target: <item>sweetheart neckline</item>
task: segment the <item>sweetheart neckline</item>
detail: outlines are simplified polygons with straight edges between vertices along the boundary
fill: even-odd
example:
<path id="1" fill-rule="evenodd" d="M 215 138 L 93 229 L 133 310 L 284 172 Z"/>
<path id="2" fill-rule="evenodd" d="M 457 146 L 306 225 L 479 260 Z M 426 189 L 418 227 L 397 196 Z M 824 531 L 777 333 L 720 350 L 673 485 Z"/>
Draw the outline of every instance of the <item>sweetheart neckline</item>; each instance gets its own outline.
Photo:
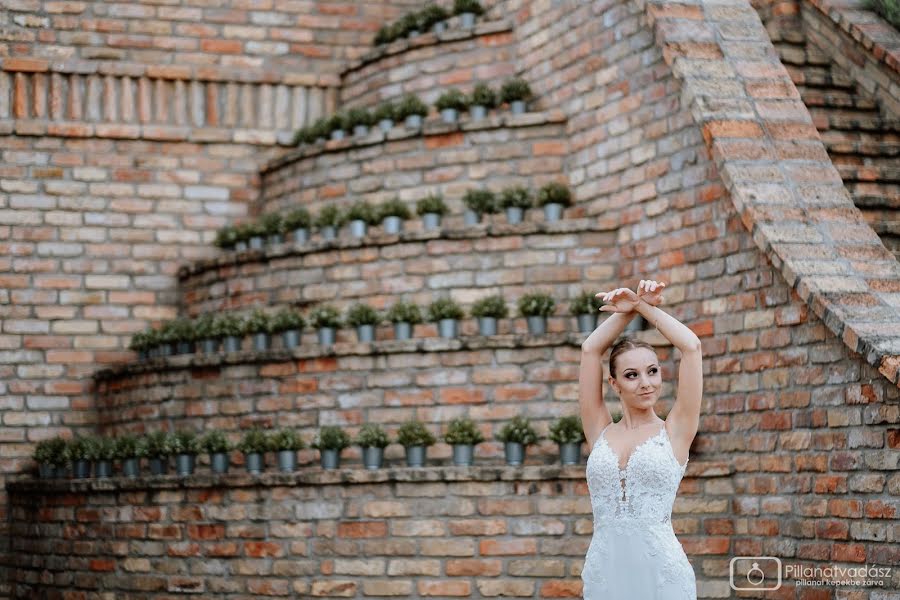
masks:
<path id="1" fill-rule="evenodd" d="M 609 423 L 602 431 L 590 453 L 588 459 L 600 442 L 603 441 L 615 459 L 615 465 L 620 475 L 627 473 L 627 471 L 632 459 L 639 449 L 646 444 L 664 434 L 667 440 L 668 435 L 665 422 L 657 433 L 647 438 L 634 447 L 629 455 L 624 468 L 619 468 L 620 458 L 618 454 L 609 444 L 605 437 L 606 429 L 613 423 Z M 674 448 L 672 448 L 671 455 L 678 467 L 684 470 L 689 462 L 689 456 L 683 465 L 678 460 L 674 453 Z M 671 449 L 671 442 L 669 439 L 669 445 Z"/>

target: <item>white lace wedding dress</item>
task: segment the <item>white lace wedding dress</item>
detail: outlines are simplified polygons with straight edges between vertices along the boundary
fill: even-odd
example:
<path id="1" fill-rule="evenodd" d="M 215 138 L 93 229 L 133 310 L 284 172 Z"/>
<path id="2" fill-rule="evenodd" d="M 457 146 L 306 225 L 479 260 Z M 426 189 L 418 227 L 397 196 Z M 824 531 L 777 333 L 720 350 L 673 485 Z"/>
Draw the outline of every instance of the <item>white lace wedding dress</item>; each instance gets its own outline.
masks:
<path id="1" fill-rule="evenodd" d="M 582 572 L 584 600 L 696 600 L 696 580 L 694 571 L 673 530 L 670 518 L 675 496 L 688 462 L 681 466 L 674 455 L 664 423 L 660 431 L 635 447 L 621 471 L 619 458 L 606 441 L 605 428 L 591 450 L 587 461 L 586 474 L 593 512 L 594 529 Z"/>

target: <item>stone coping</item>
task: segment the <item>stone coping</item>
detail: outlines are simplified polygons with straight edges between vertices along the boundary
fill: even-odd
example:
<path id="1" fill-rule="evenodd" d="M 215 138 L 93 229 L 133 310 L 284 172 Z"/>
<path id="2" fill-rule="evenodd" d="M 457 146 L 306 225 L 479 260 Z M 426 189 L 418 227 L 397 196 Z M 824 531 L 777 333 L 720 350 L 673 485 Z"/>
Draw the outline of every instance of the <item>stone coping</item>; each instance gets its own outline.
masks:
<path id="1" fill-rule="evenodd" d="M 145 140 L 157 142 L 188 142 L 202 144 L 230 143 L 263 146 L 277 146 L 281 140 L 293 135 L 293 131 L 281 131 L 273 129 L 244 128 L 202 127 L 171 125 L 123 123 L 94 123 L 82 121 L 57 121 L 49 119 L 0 119 L 0 135 L 37 136 L 52 136 L 72 138 L 95 138 L 125 140 Z"/>
<path id="2" fill-rule="evenodd" d="M 269 261 L 284 257 L 366 247 L 378 247 L 404 243 L 443 240 L 479 239 L 487 237 L 520 236 L 538 234 L 561 234 L 610 231 L 617 229 L 617 225 L 592 218 L 577 218 L 551 222 L 527 222 L 516 224 L 505 223 L 469 225 L 457 228 L 443 227 L 432 230 L 406 231 L 397 234 L 371 233 L 361 239 L 347 235 L 341 235 L 332 240 L 314 239 L 304 244 L 289 242 L 254 250 L 236 251 L 223 251 L 222 255 L 214 258 L 199 260 L 179 268 L 177 275 L 181 281 L 214 269 Z"/>
<path id="3" fill-rule="evenodd" d="M 377 126 L 371 127 L 368 136 L 359 138 L 349 135 L 342 140 L 331 140 L 301 147 L 275 159 L 262 166 L 260 171 L 262 175 L 308 157 L 363 148 L 391 141 L 402 140 L 421 136 L 428 137 L 444 135 L 456 132 L 476 131 L 496 129 L 507 127 L 527 127 L 563 123 L 567 120 L 563 110 L 551 110 L 540 112 L 531 112 L 517 115 L 504 111 L 490 115 L 484 119 L 475 121 L 466 116 L 462 118 L 456 123 L 445 123 L 439 117 L 425 118 L 421 128 L 411 129 L 406 128 L 403 123 L 397 123 L 389 132 L 382 132 Z M 278 135 L 280 145 L 293 147 L 291 136 Z"/>
<path id="4" fill-rule="evenodd" d="M 377 47 L 356 60 L 349 63 L 341 73 L 341 79 L 346 78 L 349 74 L 381 59 L 403 53 L 414 49 L 489 35 L 513 30 L 513 24 L 511 20 L 505 19 L 476 23 L 475 27 L 463 29 L 451 25 L 459 19 L 455 17 L 448 19 L 449 25 L 443 33 L 438 34 L 433 31 L 421 34 L 414 38 L 401 38 L 391 43 Z"/>
<path id="5" fill-rule="evenodd" d="M 859 0 L 806 0 L 853 39 L 863 46 L 875 59 L 883 63 L 900 76 L 900 32 L 873 10 L 867 7 L 866 2 Z"/>

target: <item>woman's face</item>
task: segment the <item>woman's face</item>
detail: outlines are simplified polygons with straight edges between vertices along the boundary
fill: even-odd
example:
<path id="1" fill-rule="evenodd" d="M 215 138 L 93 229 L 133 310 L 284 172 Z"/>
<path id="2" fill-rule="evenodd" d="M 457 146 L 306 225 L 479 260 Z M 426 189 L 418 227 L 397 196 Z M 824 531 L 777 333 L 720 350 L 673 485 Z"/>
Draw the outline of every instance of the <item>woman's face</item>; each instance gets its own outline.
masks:
<path id="1" fill-rule="evenodd" d="M 616 391 L 624 403 L 631 407 L 642 410 L 651 409 L 658 400 L 662 382 L 661 371 L 656 354 L 651 350 L 644 348 L 637 348 L 621 353 L 616 360 L 616 376 L 609 378 L 610 384 Z"/>

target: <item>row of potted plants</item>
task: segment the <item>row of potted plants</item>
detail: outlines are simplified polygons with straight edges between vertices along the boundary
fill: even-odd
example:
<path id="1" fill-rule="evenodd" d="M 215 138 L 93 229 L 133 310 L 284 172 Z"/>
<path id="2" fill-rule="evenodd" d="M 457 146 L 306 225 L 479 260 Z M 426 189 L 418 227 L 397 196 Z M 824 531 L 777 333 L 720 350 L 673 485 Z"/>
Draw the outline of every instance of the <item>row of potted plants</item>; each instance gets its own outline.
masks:
<path id="1" fill-rule="evenodd" d="M 244 336 L 251 336 L 253 350 L 263 351 L 271 349 L 274 335 L 281 335 L 284 348 L 291 349 L 297 347 L 308 321 L 317 332 L 318 342 L 323 345 L 333 345 L 337 330 L 345 326 L 355 328 L 359 342 L 375 341 L 375 327 L 385 322 L 393 323 L 395 340 L 411 339 L 413 327 L 425 320 L 419 305 L 400 300 L 383 313 L 366 303 L 357 303 L 349 307 L 343 317 L 338 309 L 328 303 L 312 308 L 306 319 L 300 312 L 286 308 L 272 314 L 257 308 L 246 318 L 231 314 L 215 316 L 207 314 L 193 320 L 182 318 L 165 323 L 159 328 L 137 333 L 132 337 L 130 348 L 137 352 L 141 360 L 180 354 L 191 354 L 198 350 L 205 354 L 217 353 L 221 347 L 225 352 L 236 352 L 242 349 Z M 556 300 L 547 292 L 535 291 L 522 295 L 517 302 L 518 315 L 526 319 L 530 335 L 546 334 L 547 318 L 555 312 Z M 509 316 L 509 309 L 503 296 L 498 294 L 481 298 L 472 305 L 468 315 L 478 320 L 480 335 L 497 335 L 498 321 Z M 460 320 L 466 316 L 462 307 L 450 298 L 440 298 L 428 305 L 425 316 L 429 322 L 437 323 L 440 336 L 447 338 L 458 337 Z M 570 302 L 570 313 L 577 318 L 579 332 L 588 333 L 596 327 L 598 311 L 603 302 L 591 292 L 583 291 Z"/>
<path id="2" fill-rule="evenodd" d="M 121 461 L 122 475 L 137 478 L 141 473 L 141 460 L 147 458 L 151 475 L 167 474 L 173 456 L 176 473 L 181 476 L 194 474 L 198 454 L 209 454 L 211 472 L 227 473 L 230 466 L 230 454 L 234 449 L 242 452 L 247 472 L 260 473 L 266 469 L 266 453 L 275 452 L 279 471 L 290 472 L 297 468 L 297 451 L 307 448 L 307 444 L 296 430 L 286 429 L 271 433 L 255 427 L 246 433 L 238 444 L 232 444 L 221 430 L 213 430 L 201 435 L 189 430 L 180 430 L 173 433 L 161 431 L 143 435 L 126 434 L 118 437 L 82 436 L 69 440 L 58 437 L 39 442 L 33 452 L 42 478 L 66 477 L 70 463 L 73 478 L 112 477 L 115 460 Z M 354 438 L 338 425 L 322 426 L 309 446 L 320 451 L 320 463 L 323 469 L 340 468 L 341 451 L 352 445 L 361 447 L 365 469 L 377 469 L 383 465 L 384 448 L 396 441 L 405 448 L 406 465 L 412 467 L 426 466 L 427 449 L 438 440 L 421 421 L 413 420 L 401 425 L 393 441 L 379 424 L 364 424 Z M 515 415 L 494 437 L 504 443 L 506 463 L 512 465 L 522 465 L 527 447 L 545 438 L 537 433 L 527 418 Z M 442 437 L 453 449 L 453 464 L 470 466 L 473 462 L 474 447 L 485 440 L 476 423 L 467 416 L 451 421 Z M 584 438 L 580 416 L 564 416 L 551 423 L 548 438 L 558 444 L 560 461 L 565 465 L 579 464 Z"/>
<path id="3" fill-rule="evenodd" d="M 398 123 L 402 123 L 408 129 L 419 129 L 431 110 L 416 94 L 408 94 L 396 103 L 384 102 L 372 111 L 362 107 L 350 108 L 316 120 L 311 125 L 301 128 L 295 133 L 294 144 L 322 144 L 329 139 L 334 140 L 344 139 L 348 133 L 356 137 L 368 136 L 371 127 L 377 126 L 382 132 L 388 132 Z M 469 112 L 472 119 L 477 120 L 487 118 L 489 111 L 506 103 L 513 114 L 521 114 L 527 111 L 527 103 L 533 96 L 530 86 L 524 79 L 514 77 L 504 81 L 498 93 L 486 84 L 478 84 L 469 96 L 457 88 L 450 88 L 440 95 L 434 105 L 444 123 L 456 123 L 462 113 Z"/>
<path id="4" fill-rule="evenodd" d="M 314 227 L 325 240 L 334 240 L 343 225 L 349 225 L 350 234 L 355 237 L 365 237 L 369 232 L 369 227 L 381 225 L 384 234 L 399 234 L 403 232 L 403 221 L 411 218 L 411 211 L 405 203 L 396 198 L 377 206 L 365 201 L 359 201 L 343 209 L 330 205 L 323 207 L 314 219 L 306 208 L 297 208 L 286 214 L 269 213 L 256 220 L 238 225 L 224 227 L 217 232 L 214 244 L 225 250 L 244 251 L 248 249 L 262 249 L 267 245 L 283 244 L 287 235 L 296 243 L 308 243 Z M 465 205 L 464 219 L 465 225 L 477 225 L 485 215 L 496 214 L 504 209 L 508 224 L 520 224 L 528 207 L 542 207 L 546 222 L 555 222 L 561 219 L 563 210 L 573 202 L 569 187 L 557 182 L 550 182 L 539 189 L 533 197 L 529 189 L 519 186 L 509 187 L 498 193 L 487 189 L 469 189 L 462 198 Z M 450 211 L 441 195 L 434 194 L 418 200 L 415 211 L 423 220 L 423 229 L 430 230 L 440 227 L 442 218 Z"/>
<path id="5" fill-rule="evenodd" d="M 461 28 L 474 28 L 476 17 L 484 13 L 484 9 L 477 0 L 455 0 L 452 13 L 440 6 L 432 3 L 425 6 L 420 10 L 404 14 L 401 18 L 392 23 L 382 26 L 377 33 L 374 41 L 376 45 L 388 44 L 398 39 L 407 37 L 412 38 L 429 31 L 440 33 L 446 30 L 447 25 L 446 21 L 452 16 L 459 15 Z"/>

